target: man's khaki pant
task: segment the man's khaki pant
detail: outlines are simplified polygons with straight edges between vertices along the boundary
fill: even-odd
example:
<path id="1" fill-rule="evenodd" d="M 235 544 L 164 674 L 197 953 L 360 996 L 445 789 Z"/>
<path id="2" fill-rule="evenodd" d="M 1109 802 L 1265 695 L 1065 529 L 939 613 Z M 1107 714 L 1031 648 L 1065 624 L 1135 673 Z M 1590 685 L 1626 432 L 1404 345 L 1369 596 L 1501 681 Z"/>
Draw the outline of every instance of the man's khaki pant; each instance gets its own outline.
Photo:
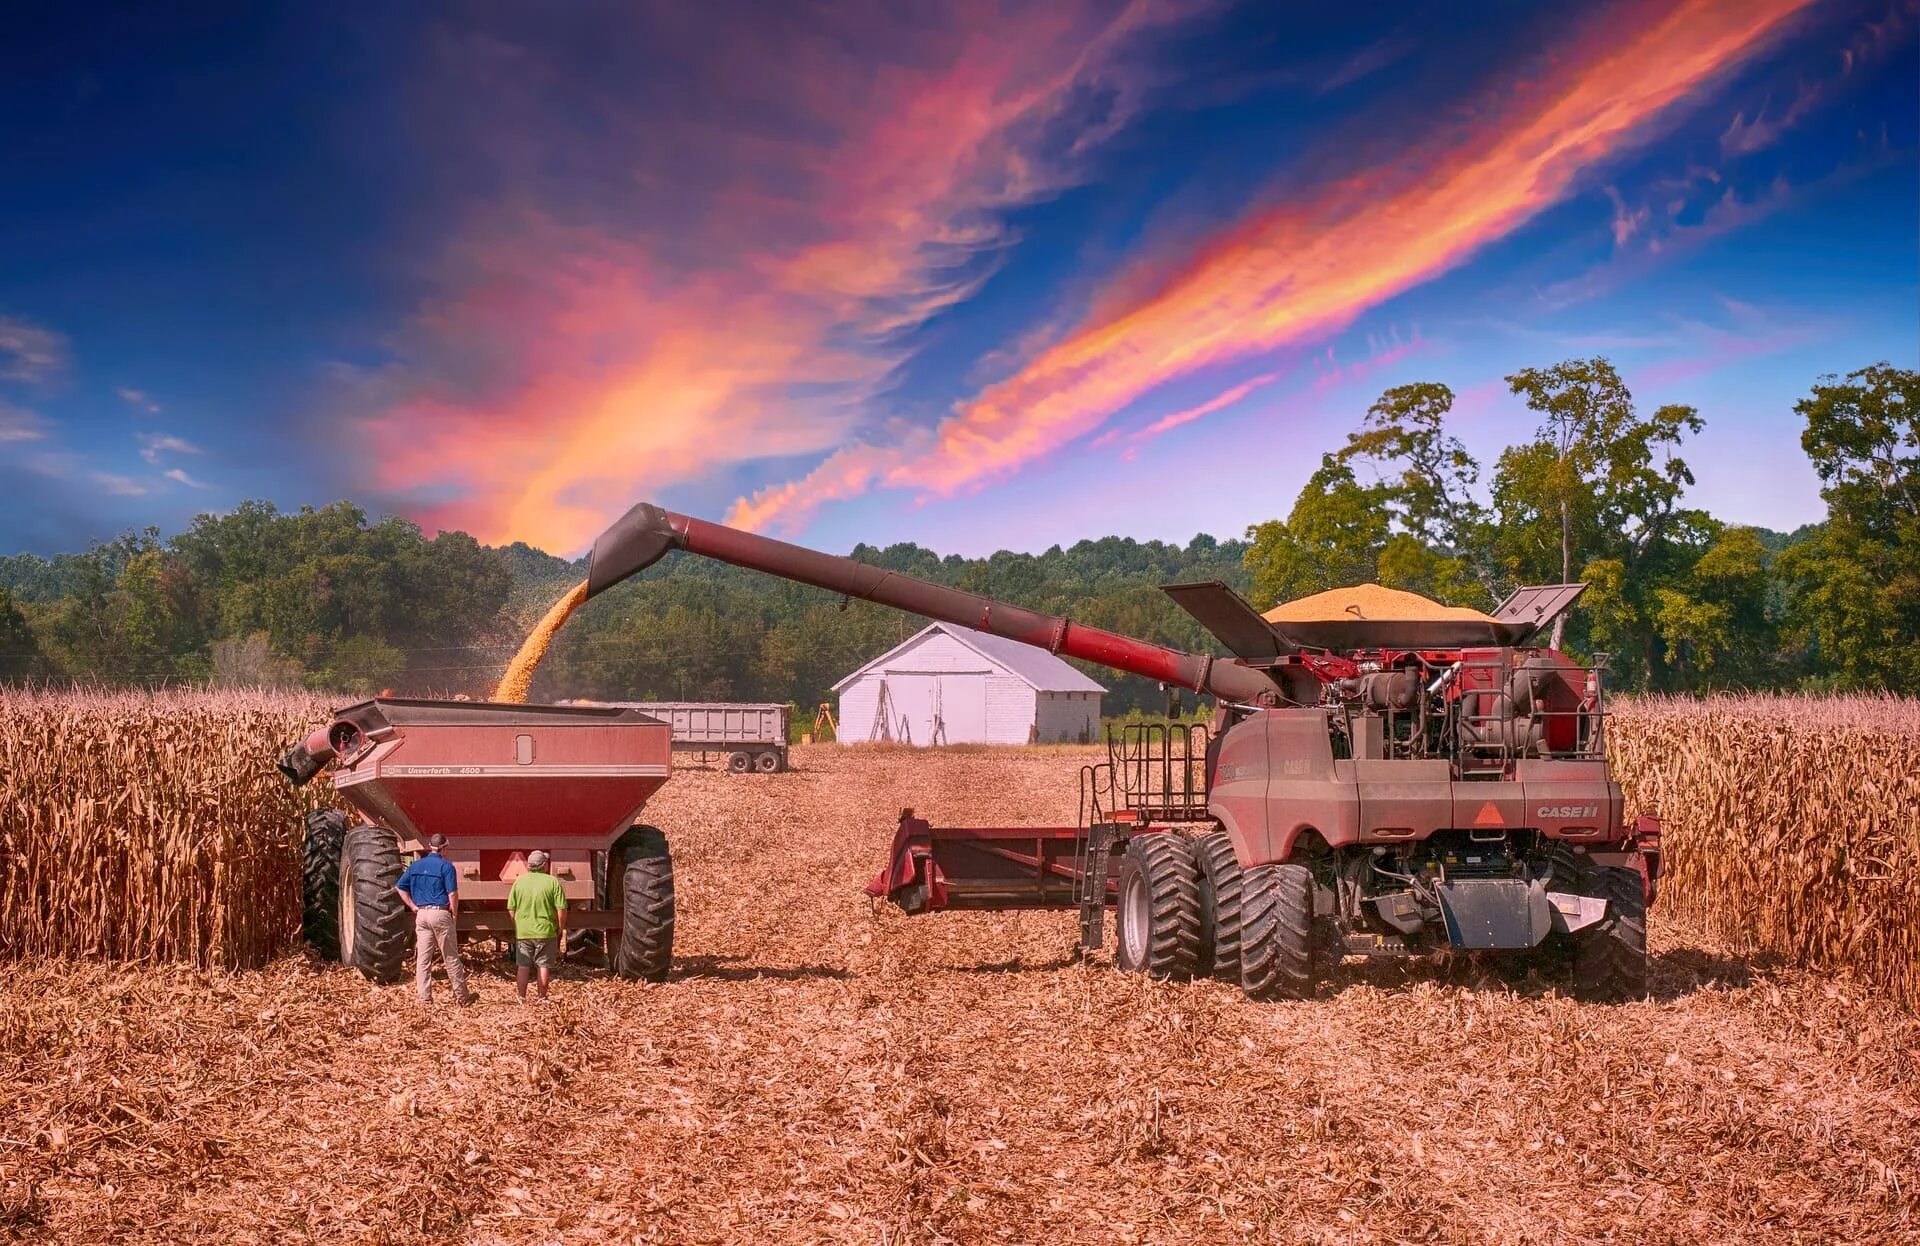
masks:
<path id="1" fill-rule="evenodd" d="M 449 981 L 456 1000 L 464 1001 L 469 995 L 464 967 L 458 951 L 455 922 L 452 913 L 442 908 L 421 908 L 416 915 L 416 984 L 419 997 L 423 1002 L 430 1000 L 431 974 L 436 951 L 445 964 Z"/>

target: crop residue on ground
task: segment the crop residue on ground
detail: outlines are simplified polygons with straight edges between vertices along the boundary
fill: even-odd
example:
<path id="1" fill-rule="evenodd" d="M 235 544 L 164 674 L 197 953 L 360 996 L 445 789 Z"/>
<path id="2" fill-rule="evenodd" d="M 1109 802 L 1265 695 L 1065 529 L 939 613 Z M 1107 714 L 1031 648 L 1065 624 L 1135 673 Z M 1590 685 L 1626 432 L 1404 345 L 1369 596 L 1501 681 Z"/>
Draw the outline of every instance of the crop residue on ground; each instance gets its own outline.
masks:
<path id="1" fill-rule="evenodd" d="M 1887 1240 L 1920 1232 L 1916 1022 L 1855 982 L 1770 966 L 1656 921 L 1652 1001 L 1601 1007 L 1463 969 L 1347 967 L 1339 990 L 1313 1003 L 1253 1006 L 1224 984 L 1160 985 L 1075 963 L 1070 914 L 956 914 L 914 918 L 871 907 L 858 888 L 879 864 L 903 803 L 942 823 L 1070 820 L 1083 749 L 921 751 L 817 747 L 795 750 L 796 774 L 764 777 L 681 771 L 648 811 L 673 838 L 681 903 L 675 976 L 654 988 L 569 968 L 548 1010 L 518 1010 L 502 963 L 481 961 L 477 1008 L 418 1011 L 406 986 L 380 990 L 296 954 L 259 973 L 208 974 L 181 967 L 14 964 L 0 990 L 0 1235 L 47 1241 L 1049 1241 L 1568 1241 Z"/>

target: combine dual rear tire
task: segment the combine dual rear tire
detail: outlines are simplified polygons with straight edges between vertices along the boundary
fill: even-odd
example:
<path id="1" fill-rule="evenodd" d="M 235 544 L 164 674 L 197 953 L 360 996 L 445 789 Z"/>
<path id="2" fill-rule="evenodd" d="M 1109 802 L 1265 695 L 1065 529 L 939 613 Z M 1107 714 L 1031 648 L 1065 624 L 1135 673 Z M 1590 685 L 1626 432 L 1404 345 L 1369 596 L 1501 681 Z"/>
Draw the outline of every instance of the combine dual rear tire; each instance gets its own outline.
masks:
<path id="1" fill-rule="evenodd" d="M 1258 1001 L 1311 998 L 1316 989 L 1321 955 L 1315 944 L 1320 935 L 1314 915 L 1314 884 L 1310 871 L 1301 865 L 1275 864 L 1243 871 L 1241 961 L 1241 984 L 1246 997 Z"/>
<path id="2" fill-rule="evenodd" d="M 1599 922 L 1568 935 L 1552 937 L 1564 949 L 1571 946 L 1571 991 L 1577 998 L 1599 1002 L 1613 1002 L 1644 998 L 1648 990 L 1648 958 L 1646 946 L 1646 910 L 1644 880 L 1636 869 L 1597 865 L 1584 855 L 1562 850 L 1555 853 L 1553 889 L 1606 900 L 1606 914 Z"/>
<path id="3" fill-rule="evenodd" d="M 623 920 L 620 942 L 613 960 L 615 972 L 626 978 L 660 982 L 666 980 L 671 964 L 674 922 L 674 878 L 667 840 L 662 832 L 650 826 L 636 826 L 627 831 L 609 852 L 608 877 L 620 879 Z"/>
<path id="4" fill-rule="evenodd" d="M 407 908 L 394 888 L 404 868 L 396 835 L 386 828 L 361 824 L 345 830 L 340 866 L 338 922 L 340 960 L 372 981 L 385 984 L 402 980 L 411 925 Z"/>
<path id="5" fill-rule="evenodd" d="M 1239 984 L 1241 977 L 1241 947 L 1243 912 L 1244 876 L 1229 836 L 1223 831 L 1217 830 L 1197 838 L 1193 847 L 1199 871 L 1201 942 L 1201 974 L 1209 973 L 1218 980 Z"/>
<path id="6" fill-rule="evenodd" d="M 342 848 L 347 822 L 346 816 L 338 810 L 324 809 L 307 814 L 303 847 L 302 900 L 302 928 L 304 938 L 327 960 L 338 959 L 340 952 L 339 904 Z"/>
<path id="7" fill-rule="evenodd" d="M 1119 871 L 1116 919 L 1116 966 L 1123 971 L 1146 973 L 1160 979 L 1189 979 L 1200 969 L 1201 925 L 1198 874 L 1191 839 L 1174 832 L 1162 831 L 1134 835 L 1128 842 Z"/>

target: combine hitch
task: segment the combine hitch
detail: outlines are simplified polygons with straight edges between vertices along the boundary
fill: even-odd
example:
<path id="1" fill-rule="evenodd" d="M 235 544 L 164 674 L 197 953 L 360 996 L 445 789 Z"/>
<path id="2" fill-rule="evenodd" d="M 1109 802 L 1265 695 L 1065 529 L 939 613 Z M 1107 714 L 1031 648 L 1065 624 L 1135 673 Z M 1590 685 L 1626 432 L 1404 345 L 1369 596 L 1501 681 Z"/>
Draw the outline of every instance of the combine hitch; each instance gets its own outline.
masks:
<path id="1" fill-rule="evenodd" d="M 1117 903 L 1120 860 L 1131 840 L 1205 822 L 1207 817 L 1203 766 L 1209 732 L 1201 726 L 1134 724 L 1109 737 L 1107 762 L 1082 767 L 1079 826 L 938 828 L 904 809 L 884 869 L 866 886 L 867 895 L 892 902 L 911 916 L 939 910 L 1078 910 L 1081 923 L 1081 948 L 1094 951 L 1102 947 L 1106 909 Z"/>
<path id="2" fill-rule="evenodd" d="M 993 827 L 935 828 L 908 809 L 903 811 L 886 866 L 865 888 L 868 895 L 894 903 L 906 913 L 915 915 L 938 910 L 1063 909 L 1075 907 L 1079 901 L 1086 832 L 1077 827 Z"/>

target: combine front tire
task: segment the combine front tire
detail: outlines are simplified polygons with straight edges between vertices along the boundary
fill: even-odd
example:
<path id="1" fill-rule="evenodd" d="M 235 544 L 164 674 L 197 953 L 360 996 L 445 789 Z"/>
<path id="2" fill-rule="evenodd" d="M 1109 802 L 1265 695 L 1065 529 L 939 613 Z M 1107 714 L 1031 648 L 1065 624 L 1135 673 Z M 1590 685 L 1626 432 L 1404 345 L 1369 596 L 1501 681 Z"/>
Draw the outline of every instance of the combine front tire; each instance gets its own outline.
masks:
<path id="1" fill-rule="evenodd" d="M 1238 861 L 1231 839 L 1224 831 L 1217 830 L 1200 837 L 1194 842 L 1194 853 L 1199 869 L 1201 936 L 1201 971 L 1223 981 L 1239 984 L 1241 976 L 1241 947 L 1243 912 L 1244 873 Z"/>
<path id="2" fill-rule="evenodd" d="M 409 931 L 408 910 L 394 887 L 403 871 L 397 836 L 387 828 L 361 824 L 345 831 L 341 860 L 338 917 L 340 961 L 376 983 L 395 983 L 403 978 Z"/>
<path id="3" fill-rule="evenodd" d="M 1246 997 L 1258 1001 L 1310 998 L 1315 991 L 1321 957 L 1315 943 L 1319 935 L 1314 916 L 1314 887 L 1312 875 L 1304 866 L 1289 864 L 1259 866 L 1243 873 L 1242 930 L 1240 949 L 1241 983 Z"/>
<path id="4" fill-rule="evenodd" d="M 666 837 L 656 828 L 638 825 L 627 831 L 609 852 L 609 878 L 620 877 L 623 921 L 619 945 L 613 960 L 615 970 L 621 977 L 658 982 L 666 980 L 671 964 L 674 922 L 674 874 Z"/>
<path id="5" fill-rule="evenodd" d="M 1128 842 L 1119 871 L 1116 919 L 1116 966 L 1124 971 L 1146 973 L 1162 980 L 1191 978 L 1199 968 L 1201 942 L 1198 876 L 1191 840 L 1177 833 L 1162 831 L 1135 835 Z"/>
<path id="6" fill-rule="evenodd" d="M 1571 943 L 1572 993 L 1578 998 L 1599 1002 L 1613 1002 L 1646 997 L 1648 986 L 1648 958 L 1646 946 L 1646 907 L 1644 881 L 1637 869 L 1597 865 L 1584 855 L 1563 851 L 1554 858 L 1554 888 L 1606 900 L 1606 913 L 1599 922 L 1565 936 L 1555 936 Z"/>
<path id="7" fill-rule="evenodd" d="M 338 959 L 340 952 L 340 894 L 342 849 L 347 819 L 339 810 L 323 809 L 309 813 L 306 818 L 303 849 L 302 898 L 302 928 L 304 937 L 326 960 Z"/>

